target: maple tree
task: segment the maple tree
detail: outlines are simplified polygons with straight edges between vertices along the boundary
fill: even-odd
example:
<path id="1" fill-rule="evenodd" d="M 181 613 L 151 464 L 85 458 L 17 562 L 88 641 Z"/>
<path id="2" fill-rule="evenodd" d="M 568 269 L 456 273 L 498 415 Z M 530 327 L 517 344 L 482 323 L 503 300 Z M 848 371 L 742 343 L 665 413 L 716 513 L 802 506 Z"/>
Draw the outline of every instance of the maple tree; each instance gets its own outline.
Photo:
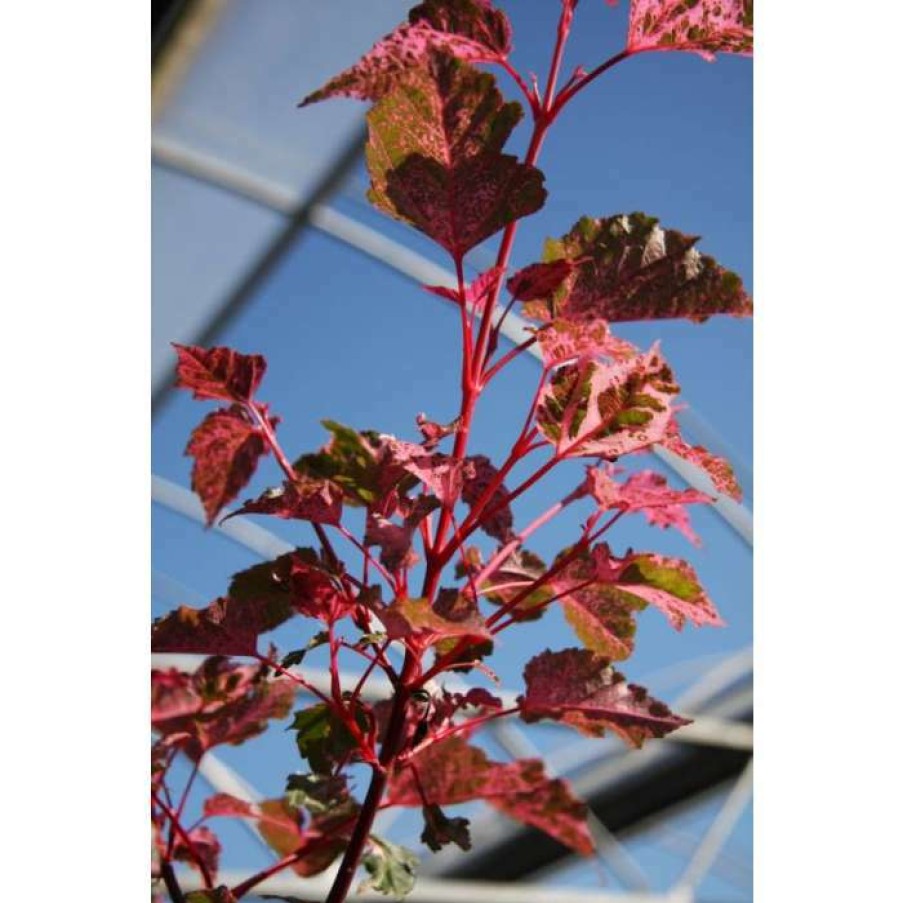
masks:
<path id="1" fill-rule="evenodd" d="M 258 397 L 267 366 L 260 355 L 176 345 L 178 386 L 219 404 L 191 435 L 192 484 L 212 525 L 241 494 L 263 457 L 272 455 L 281 470 L 281 483 L 227 515 L 261 515 L 309 523 L 318 542 L 234 575 L 225 595 L 201 610 L 182 606 L 153 624 L 152 650 L 209 655 L 194 674 L 163 668 L 152 672 L 152 817 L 155 878 L 177 903 L 235 902 L 281 868 L 312 876 L 341 859 L 327 903 L 343 902 L 362 863 L 374 888 L 401 897 L 414 886 L 414 854 L 370 832 L 376 812 L 391 806 L 418 807 L 424 818 L 422 841 L 431 848 L 471 846 L 467 820 L 444 809 L 479 799 L 585 855 L 594 849 L 583 804 L 536 759 L 498 764 L 470 741 L 481 725 L 498 718 L 555 721 L 595 738 L 610 731 L 635 747 L 689 723 L 613 668 L 633 652 L 637 614 L 651 604 L 676 628 L 723 623 L 689 563 L 650 552 L 612 552 L 610 533 L 623 515 L 637 513 L 696 542 L 685 506 L 714 501 L 700 491 L 675 489 L 651 470 L 625 477 L 615 461 L 659 444 L 707 472 L 717 492 L 740 497 L 729 463 L 682 439 L 675 415 L 678 384 L 659 347 L 641 350 L 614 333 L 612 324 L 635 320 L 751 315 L 751 302 L 737 276 L 695 248 L 697 241 L 641 212 L 581 218 L 562 238 L 548 240 L 541 260 L 508 274 L 518 220 L 541 209 L 547 193 L 537 161 L 547 132 L 572 100 L 613 65 L 643 52 L 752 53 L 752 0 L 631 0 L 625 49 L 592 69 L 578 68 L 562 82 L 562 56 L 574 23 L 577 0 L 563 0 L 545 88 L 525 80 L 509 61 L 513 33 L 506 14 L 487 0 L 426 0 L 356 64 L 304 99 L 302 106 L 340 95 L 369 101 L 367 157 L 374 206 L 423 232 L 450 254 L 457 287 L 425 287 L 459 308 L 462 359 L 460 414 L 447 426 L 417 416 L 420 442 L 325 421 L 329 439 L 321 449 L 290 458 L 277 440 L 278 419 Z M 288 777 L 284 796 L 252 804 L 220 792 L 205 800 L 199 823 L 183 824 L 184 805 L 201 758 L 216 745 L 244 743 L 292 712 L 299 689 L 315 698 L 296 712 L 290 728 L 307 770 Z M 539 651 L 525 664 L 525 691 L 509 707 L 485 688 L 451 693 L 439 680 L 450 671 L 483 669 L 498 634 L 541 616 L 551 605 L 559 605 L 582 647 Z M 535 344 L 542 359 L 538 384 L 506 460 L 497 463 L 469 448 L 471 425 L 480 396 L 499 372 Z M 280 860 L 233 888 L 216 881 L 221 845 L 211 824 L 220 818 L 250 818 Z M 585 459 L 571 492 L 525 526 L 516 526 L 511 503 L 572 458 Z M 526 546 L 532 535 L 580 499 L 593 504 L 570 545 L 547 564 Z M 523 160 L 503 150 L 524 109 L 502 97 L 492 74 L 475 65 L 499 66 L 515 80 L 532 118 L 532 136 Z M 295 617 L 319 622 L 308 645 L 283 655 L 259 650 L 260 637 Z M 498 350 L 502 321 L 516 302 L 533 325 L 529 339 L 505 353 Z M 501 232 L 495 265 L 466 284 L 463 258 L 476 245 Z M 332 684 L 326 692 L 305 678 L 307 655 L 327 654 Z M 181 754 L 192 764 L 192 777 L 177 801 L 166 781 L 172 761 Z M 371 768 L 370 784 L 362 801 L 353 796 L 347 770 L 355 764 Z M 353 690 L 341 684 L 341 661 L 352 654 L 367 662 Z M 178 883 L 175 861 L 199 871 L 205 889 L 185 894 Z M 376 671 L 394 688 L 390 698 L 368 703 L 363 690 Z M 342 520 L 346 508 L 364 509 L 364 534 L 356 537 Z M 360 559 L 344 562 L 332 542 L 338 536 L 352 545 Z M 512 486 L 515 465 L 543 458 L 529 476 Z M 497 545 L 489 553 L 476 544 L 479 530 Z M 393 647 L 404 654 L 400 666 L 389 657 Z"/>

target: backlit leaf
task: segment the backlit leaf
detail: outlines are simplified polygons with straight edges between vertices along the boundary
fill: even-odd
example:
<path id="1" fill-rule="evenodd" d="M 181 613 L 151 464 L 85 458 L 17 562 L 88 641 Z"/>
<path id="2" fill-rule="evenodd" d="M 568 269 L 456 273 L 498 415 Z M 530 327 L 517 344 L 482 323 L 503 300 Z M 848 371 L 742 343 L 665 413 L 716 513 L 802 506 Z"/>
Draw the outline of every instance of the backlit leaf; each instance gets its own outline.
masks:
<path id="1" fill-rule="evenodd" d="M 215 880 L 218 869 L 221 845 L 215 834 L 205 826 L 198 826 L 187 833 L 190 844 L 183 839 L 181 835 L 176 834 L 172 854 L 173 859 L 187 863 L 193 869 L 201 871 L 198 860 L 203 863 L 209 875 Z"/>
<path id="2" fill-rule="evenodd" d="M 660 443 L 663 447 L 704 471 L 711 480 L 715 490 L 739 502 L 742 497 L 742 491 L 730 463 L 725 459 L 711 453 L 702 446 L 690 446 L 681 436 L 677 422 L 672 418 Z"/>
<path id="3" fill-rule="evenodd" d="M 532 659 L 525 668 L 526 694 L 518 699 L 523 719 L 528 722 L 549 719 L 568 724 L 587 736 L 603 736 L 609 728 L 633 746 L 640 747 L 647 738 L 659 738 L 690 722 L 673 714 L 667 706 L 650 697 L 643 688 L 627 683 L 622 675 L 611 668 L 607 659 L 588 650 L 568 649 L 560 652 L 545 651 Z"/>
<path id="4" fill-rule="evenodd" d="M 462 737 L 451 737 L 427 747 L 411 759 L 420 781 L 414 779 L 412 769 L 404 766 L 393 775 L 387 796 L 394 805 L 413 806 L 434 805 L 448 805 L 481 799 L 514 818 L 537 827 L 584 856 L 592 851 L 593 843 L 585 823 L 587 807 L 573 797 L 565 781 L 546 778 L 541 760 L 521 760 L 505 764 L 492 762 L 482 750 L 471 746 Z"/>
<path id="5" fill-rule="evenodd" d="M 427 599 L 402 597 L 397 599 L 381 613 L 380 617 L 385 626 L 388 637 L 393 639 L 412 638 L 424 646 L 429 646 L 449 638 L 460 640 L 466 639 L 478 644 L 491 641 L 492 637 L 476 610 L 464 617 L 454 620 L 446 616 L 432 606 Z"/>
<path id="6" fill-rule="evenodd" d="M 530 588 L 532 584 L 546 572 L 546 566 L 540 557 L 525 549 L 520 549 L 513 552 L 491 577 L 482 582 L 479 588 L 488 601 L 501 606 L 512 602 Z M 546 607 L 545 603 L 554 595 L 554 591 L 546 584 L 530 590 L 509 614 L 517 620 L 535 620 L 545 612 Z"/>
<path id="7" fill-rule="evenodd" d="M 715 314 L 750 316 L 752 304 L 738 276 L 694 248 L 699 238 L 660 227 L 656 218 L 640 213 L 595 219 L 583 216 L 562 239 L 551 239 L 546 242 L 544 257 L 550 263 L 564 260 L 572 262 L 572 270 L 554 291 L 524 305 L 524 311 L 528 316 L 545 321 L 558 317 L 576 323 L 586 324 L 600 319 L 610 322 L 679 318 L 700 322 Z"/>
<path id="8" fill-rule="evenodd" d="M 268 452 L 268 448 L 261 432 L 239 404 L 210 413 L 192 433 L 186 452 L 195 459 L 191 480 L 192 488 L 199 496 L 204 508 L 208 525 L 212 524 L 224 506 L 234 499 L 254 474 L 259 458 Z"/>
<path id="9" fill-rule="evenodd" d="M 602 358 L 617 362 L 625 361 L 639 356 L 641 352 L 633 344 L 614 335 L 606 321 L 599 320 L 588 323 L 576 323 L 558 318 L 551 321 L 537 332 L 543 363 L 548 368 L 583 358 L 596 359 Z"/>
<path id="10" fill-rule="evenodd" d="M 322 702 L 295 712 L 295 717 L 289 729 L 296 732 L 296 742 L 300 754 L 309 764 L 314 773 L 321 775 L 332 775 L 337 765 L 343 761 L 347 754 L 357 749 L 357 743 L 348 726 L 331 707 Z M 369 726 L 362 704 L 358 704 L 354 714 L 359 728 L 365 731 Z"/>
<path id="11" fill-rule="evenodd" d="M 674 50 L 695 51 L 708 60 L 713 60 L 717 51 L 751 56 L 753 47 L 753 0 L 631 0 L 628 34 L 628 49 L 634 52 L 645 50 Z"/>
<path id="12" fill-rule="evenodd" d="M 184 605 L 156 621 L 153 625 L 151 647 L 153 652 L 166 653 L 192 653 L 212 655 L 254 656 L 257 652 L 257 641 L 260 634 L 270 629 L 266 611 L 256 605 L 251 605 L 226 597 L 218 599 L 205 608 L 199 610 Z M 285 620 L 293 614 L 292 608 L 287 608 Z"/>
<path id="13" fill-rule="evenodd" d="M 408 23 L 403 23 L 379 41 L 360 61 L 331 80 L 322 88 L 306 97 L 302 102 L 303 106 L 335 96 L 346 96 L 366 100 L 375 100 L 385 95 L 417 65 L 423 65 L 433 51 L 443 51 L 459 59 L 471 62 L 502 62 L 510 51 L 510 25 L 504 12 L 493 7 L 489 0 L 427 0 L 410 11 Z"/>
<path id="14" fill-rule="evenodd" d="M 237 510 L 223 520 L 239 515 L 250 514 L 264 514 L 286 519 L 296 519 L 323 524 L 336 525 L 340 524 L 342 505 L 342 495 L 337 486 L 329 481 L 310 478 L 300 475 L 297 479 L 284 482 L 282 486 L 268 489 L 256 499 L 247 501 Z"/>
<path id="15" fill-rule="evenodd" d="M 220 657 L 213 657 L 205 660 L 195 672 L 190 674 L 173 669 L 151 671 L 152 701 L 152 726 L 167 743 L 177 746 L 193 759 L 198 760 L 206 750 L 221 744 L 237 745 L 264 732 L 270 720 L 283 718 L 290 712 L 297 690 L 290 680 L 281 678 L 269 679 L 266 668 L 238 665 Z"/>
<path id="16" fill-rule="evenodd" d="M 176 387 L 190 389 L 195 399 L 208 399 L 232 402 L 250 402 L 266 370 L 266 361 L 261 355 L 245 355 L 226 347 L 203 348 L 172 343 L 178 355 Z"/>
<path id="17" fill-rule="evenodd" d="M 621 510 L 627 512 L 643 512 L 650 524 L 663 528 L 673 527 L 685 535 L 696 546 L 702 543 L 691 527 L 685 505 L 694 503 L 711 504 L 712 498 L 694 489 L 678 490 L 670 488 L 665 477 L 652 471 L 644 471 L 632 474 L 623 483 L 615 479 L 617 469 L 609 465 L 605 468 L 589 467 L 584 488 L 596 501 L 602 510 Z"/>
<path id="18" fill-rule="evenodd" d="M 270 799 L 251 804 L 225 794 L 216 794 L 205 802 L 205 814 L 212 816 L 250 817 L 256 821 L 259 832 L 268 845 L 281 857 L 297 853 L 303 854 L 291 866 L 294 872 L 303 877 L 315 875 L 325 870 L 345 848 L 354 823 L 358 805 L 349 799 L 335 810 L 336 816 L 314 816 L 306 827 L 304 812 L 283 799 Z M 302 853 L 308 846 L 311 850 L 307 856 Z M 324 842 L 324 835 L 330 838 Z"/>
<path id="19" fill-rule="evenodd" d="M 371 178 L 370 200 L 379 209 L 420 229 L 458 258 L 514 220 L 539 210 L 546 198 L 541 172 L 500 151 L 522 113 L 518 103 L 504 103 L 493 77 L 447 57 L 433 56 L 379 101 L 368 114 L 369 136 L 367 162 Z"/>
<path id="20" fill-rule="evenodd" d="M 554 445 L 560 457 L 600 456 L 612 460 L 660 441 L 664 436 L 671 414 L 671 398 L 678 390 L 669 367 L 662 359 L 656 346 L 646 354 L 620 363 L 606 364 L 586 358 L 557 369 L 541 392 L 536 419 L 541 433 Z"/>

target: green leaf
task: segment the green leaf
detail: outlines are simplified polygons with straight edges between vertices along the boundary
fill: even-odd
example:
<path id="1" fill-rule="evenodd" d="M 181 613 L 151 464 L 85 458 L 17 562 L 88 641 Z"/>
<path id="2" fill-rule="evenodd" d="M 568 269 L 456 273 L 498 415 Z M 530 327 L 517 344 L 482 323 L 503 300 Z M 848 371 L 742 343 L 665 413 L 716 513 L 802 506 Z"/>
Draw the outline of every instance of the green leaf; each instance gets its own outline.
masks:
<path id="1" fill-rule="evenodd" d="M 321 631 L 313 636 L 308 642 L 304 648 L 291 651 L 284 656 L 281 662 L 281 668 L 288 668 L 300 665 L 308 652 L 329 642 L 329 635 L 327 631 Z"/>
<path id="2" fill-rule="evenodd" d="M 360 892 L 371 888 L 381 893 L 401 899 L 411 892 L 414 886 L 416 868 L 418 861 L 414 853 L 407 849 L 375 836 L 371 835 L 371 851 L 363 857 L 362 862 L 370 877 L 361 885 Z"/>
<path id="3" fill-rule="evenodd" d="M 368 197 L 375 206 L 394 217 L 410 223 L 458 257 L 515 220 L 538 210 L 546 198 L 542 172 L 500 152 L 523 112 L 517 103 L 505 103 L 492 76 L 445 56 L 434 54 L 430 60 L 416 67 L 372 108 L 368 115 L 369 137 L 366 154 L 372 184 Z"/>
<path id="4" fill-rule="evenodd" d="M 296 470 L 310 476 L 332 480 L 344 490 L 346 504 L 354 506 L 367 505 L 378 499 L 381 494 L 378 477 L 378 465 L 374 447 L 379 441 L 378 434 L 371 431 L 358 432 L 334 421 L 325 420 L 321 423 L 332 434 L 332 438 L 326 446 L 318 452 L 301 456 L 293 465 Z"/>
<path id="5" fill-rule="evenodd" d="M 236 903 L 236 899 L 227 886 L 221 886 L 211 890 L 201 890 L 193 891 L 185 895 L 185 903 Z"/>
<path id="6" fill-rule="evenodd" d="M 357 743 L 345 723 L 324 703 L 319 703 L 306 709 L 296 712 L 294 721 L 289 729 L 297 732 L 296 741 L 300 755 L 307 760 L 314 772 L 323 775 L 332 774 L 335 766 L 349 752 L 357 748 Z M 362 731 L 368 728 L 367 717 L 359 707 L 354 714 Z"/>

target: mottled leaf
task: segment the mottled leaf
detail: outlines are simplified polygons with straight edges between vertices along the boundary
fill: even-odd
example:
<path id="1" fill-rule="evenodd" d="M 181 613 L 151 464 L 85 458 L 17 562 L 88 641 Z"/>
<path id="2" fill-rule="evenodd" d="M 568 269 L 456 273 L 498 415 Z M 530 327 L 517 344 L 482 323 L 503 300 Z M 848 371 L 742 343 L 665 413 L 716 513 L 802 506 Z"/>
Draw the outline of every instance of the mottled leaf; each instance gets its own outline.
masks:
<path id="1" fill-rule="evenodd" d="M 449 638 L 460 640 L 466 639 L 476 644 L 491 641 L 492 637 L 476 610 L 464 617 L 454 620 L 444 615 L 430 604 L 428 599 L 399 597 L 379 615 L 385 626 L 388 637 L 394 639 L 411 638 L 426 647 Z"/>
<path id="2" fill-rule="evenodd" d="M 418 861 L 416 856 L 409 850 L 371 834 L 370 841 L 370 850 L 361 860 L 370 877 L 360 885 L 360 893 L 370 888 L 400 900 L 413 890 Z"/>
<path id="3" fill-rule="evenodd" d="M 458 258 L 514 220 L 539 210 L 546 198 L 541 172 L 500 151 L 522 113 L 517 103 L 504 103 L 492 76 L 443 56 L 433 56 L 378 102 L 368 114 L 369 136 L 366 157 L 371 178 L 370 201 L 379 209 L 420 229 Z"/>
<path id="4" fill-rule="evenodd" d="M 181 606 L 155 622 L 152 629 L 151 647 L 153 652 L 168 653 L 192 653 L 212 655 L 252 656 L 257 654 L 257 641 L 259 634 L 269 629 L 265 611 L 223 596 L 205 608 L 197 609 L 186 606 Z M 294 613 L 288 608 L 287 618 Z"/>
<path id="5" fill-rule="evenodd" d="M 696 503 L 709 504 L 713 501 L 711 497 L 694 489 L 678 490 L 670 488 L 665 477 L 652 471 L 644 471 L 632 474 L 623 483 L 615 479 L 617 469 L 609 465 L 605 468 L 588 467 L 584 490 L 594 498 L 602 511 L 619 509 L 626 512 L 643 512 L 650 524 L 663 528 L 673 527 L 686 536 L 689 541 L 698 546 L 702 543 L 691 527 L 685 505 Z"/>
<path id="6" fill-rule="evenodd" d="M 591 855 L 594 850 L 594 842 L 586 824 L 587 808 L 585 804 L 574 797 L 565 780 L 545 778 L 542 760 L 522 760 L 514 764 L 520 768 L 523 781 L 531 786 L 529 791 L 504 795 L 494 795 L 487 800 L 497 809 L 513 819 L 532 825 L 553 837 L 566 846 L 583 855 Z"/>
<path id="7" fill-rule="evenodd" d="M 569 649 L 559 652 L 545 651 L 532 659 L 525 668 L 526 694 L 519 698 L 522 718 L 528 722 L 549 719 L 568 724 L 587 736 L 603 736 L 606 730 L 612 730 L 633 746 L 640 747 L 647 738 L 659 738 L 690 722 L 673 714 L 667 706 L 650 697 L 643 688 L 627 683 L 622 675 L 610 667 L 607 659 L 589 650 Z"/>
<path id="8" fill-rule="evenodd" d="M 191 481 L 192 489 L 199 495 L 205 511 L 207 524 L 212 524 L 224 506 L 234 499 L 250 480 L 256 469 L 259 458 L 268 451 L 264 436 L 239 404 L 210 413 L 192 433 L 186 452 L 195 459 Z"/>
<path id="9" fill-rule="evenodd" d="M 633 52 L 648 50 L 673 50 L 694 51 L 711 62 L 717 52 L 751 55 L 753 48 L 753 0 L 631 0 L 627 48 Z"/>
<path id="10" fill-rule="evenodd" d="M 600 456 L 610 460 L 648 446 L 663 439 L 671 414 L 671 398 L 678 390 L 669 367 L 663 360 L 656 346 L 647 353 L 627 361 L 611 364 L 585 359 L 563 366 L 554 372 L 550 380 L 543 388 L 537 410 L 537 424 L 542 434 L 554 445 L 560 457 Z"/>
<path id="11" fill-rule="evenodd" d="M 201 871 L 199 860 L 204 866 L 209 876 L 215 880 L 218 869 L 220 855 L 222 847 L 214 832 L 205 826 L 198 826 L 188 832 L 188 842 L 180 835 L 176 833 L 172 853 L 172 859 L 184 862 L 197 871 Z"/>
<path id="12" fill-rule="evenodd" d="M 250 402 L 266 370 L 266 361 L 261 355 L 245 355 L 226 347 L 203 348 L 172 343 L 178 355 L 176 387 L 192 390 L 194 398 L 218 400 L 230 402 Z"/>
<path id="13" fill-rule="evenodd" d="M 561 319 L 554 319 L 536 332 L 544 365 L 548 368 L 581 359 L 597 359 L 602 358 L 617 362 L 627 361 L 640 355 L 639 349 L 631 343 L 614 335 L 606 321 L 600 320 L 588 323 L 575 323 Z"/>
<path id="14" fill-rule="evenodd" d="M 503 11 L 495 9 L 488 0 L 428 0 L 411 10 L 408 21 L 383 38 L 356 64 L 329 81 L 324 87 L 309 95 L 301 102 L 302 106 L 336 96 L 345 96 L 365 100 L 376 100 L 383 96 L 405 78 L 413 67 L 424 64 L 433 51 L 443 51 L 459 59 L 471 62 L 503 62 L 510 50 L 510 25 Z"/>
<path id="15" fill-rule="evenodd" d="M 492 576 L 482 582 L 479 588 L 487 600 L 501 606 L 513 602 L 516 597 L 522 595 L 539 578 L 547 571 L 546 565 L 540 557 L 525 549 L 520 549 L 513 552 L 495 572 Z M 535 620 L 545 612 L 547 602 L 554 594 L 548 585 L 543 585 L 531 590 L 510 612 L 510 616 L 518 620 Z"/>
<path id="16" fill-rule="evenodd" d="M 476 310 L 479 314 L 483 309 L 487 300 L 495 290 L 504 270 L 500 267 L 493 267 L 478 275 L 464 290 L 464 306 L 469 311 Z M 456 289 L 438 285 L 424 286 L 427 291 L 447 299 L 456 304 L 460 304 L 460 296 Z"/>
<path id="17" fill-rule="evenodd" d="M 393 804 L 402 806 L 447 805 L 482 799 L 512 817 L 541 829 L 581 854 L 589 854 L 594 846 L 585 823 L 586 807 L 572 796 L 565 781 L 547 779 L 540 760 L 521 760 L 505 764 L 490 761 L 483 750 L 470 746 L 462 737 L 451 737 L 427 747 L 412 759 L 418 778 L 414 778 L 412 768 L 404 767 L 395 773 L 390 783 L 388 798 Z"/>
<path id="18" fill-rule="evenodd" d="M 152 726 L 168 744 L 176 745 L 196 761 L 208 749 L 221 744 L 237 745 L 264 732 L 270 720 L 283 718 L 289 713 L 297 690 L 291 681 L 282 678 L 268 679 L 266 668 L 237 665 L 218 656 L 205 660 L 195 673 L 189 674 L 174 669 L 152 671 Z"/>
<path id="19" fill-rule="evenodd" d="M 672 418 L 667 427 L 664 437 L 659 441 L 662 446 L 705 472 L 711 480 L 715 490 L 739 502 L 742 497 L 742 491 L 730 463 L 725 459 L 711 453 L 702 446 L 690 446 L 681 436 L 677 422 Z"/>
<path id="20" fill-rule="evenodd" d="M 508 542 L 513 536 L 513 517 L 510 507 L 503 499 L 509 492 L 502 482 L 494 491 L 479 519 L 479 525 L 484 532 L 503 543 Z M 498 474 L 498 471 L 486 455 L 475 455 L 467 458 L 461 498 L 471 509 L 480 500 Z"/>
<path id="21" fill-rule="evenodd" d="M 264 514 L 285 519 L 296 519 L 323 524 L 336 525 L 340 523 L 342 507 L 342 495 L 337 486 L 329 481 L 310 478 L 303 475 L 294 480 L 286 480 L 282 486 L 267 489 L 256 499 L 245 501 L 241 507 L 223 520 L 239 515 L 250 514 Z"/>
<path id="22" fill-rule="evenodd" d="M 695 625 L 723 626 L 723 622 L 713 604 L 700 584 L 693 568 L 684 560 L 652 554 L 630 554 L 621 559 L 613 558 L 605 544 L 600 544 L 592 552 L 598 578 L 620 590 L 655 606 L 661 610 L 675 629 L 681 629 L 687 620 Z"/>
<path id="23" fill-rule="evenodd" d="M 549 581 L 547 591 L 557 596 L 566 619 L 580 640 L 588 649 L 614 660 L 624 660 L 633 653 L 636 629 L 635 615 L 646 607 L 646 601 L 621 591 L 613 581 L 607 582 L 600 579 L 594 558 L 588 552 L 577 556 Z"/>
<path id="24" fill-rule="evenodd" d="M 309 855 L 303 855 L 290 866 L 296 874 L 306 877 L 318 874 L 328 867 L 344 849 L 353 826 L 358 804 L 349 799 L 335 810 L 335 815 L 319 815 L 312 818 L 305 828 L 304 812 L 283 799 L 270 799 L 251 804 L 225 794 L 217 794 L 205 803 L 205 814 L 215 816 L 251 817 L 256 821 L 259 832 L 268 845 L 281 857 L 303 852 L 309 846 Z M 324 836 L 330 839 L 324 842 Z"/>
<path id="25" fill-rule="evenodd" d="M 660 227 L 656 218 L 640 213 L 596 219 L 584 217 L 561 239 L 547 241 L 544 256 L 548 262 L 567 260 L 573 264 L 572 271 L 552 293 L 524 305 L 525 315 L 544 321 L 559 318 L 583 325 L 600 319 L 611 322 L 675 318 L 686 318 L 700 323 L 716 313 L 748 317 L 752 312 L 752 304 L 738 276 L 720 266 L 713 258 L 703 255 L 695 248 L 698 238 Z"/>
<path id="26" fill-rule="evenodd" d="M 289 729 L 296 732 L 296 742 L 300 754 L 310 765 L 314 773 L 322 775 L 332 775 L 337 765 L 343 761 L 347 754 L 357 749 L 357 742 L 346 724 L 335 712 L 332 708 L 324 703 L 319 703 L 296 712 L 294 720 Z M 361 730 L 367 730 L 369 726 L 368 719 L 360 703 L 354 714 Z"/>

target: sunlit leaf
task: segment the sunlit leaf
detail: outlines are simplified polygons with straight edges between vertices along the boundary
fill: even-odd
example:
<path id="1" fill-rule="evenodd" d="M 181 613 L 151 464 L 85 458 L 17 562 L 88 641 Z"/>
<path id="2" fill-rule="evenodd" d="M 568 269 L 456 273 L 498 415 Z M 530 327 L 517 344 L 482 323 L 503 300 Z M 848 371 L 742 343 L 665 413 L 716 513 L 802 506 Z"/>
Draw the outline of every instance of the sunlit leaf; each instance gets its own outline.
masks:
<path id="1" fill-rule="evenodd" d="M 562 457 L 602 457 L 611 460 L 649 446 L 663 438 L 671 416 L 671 398 L 678 390 L 669 367 L 661 357 L 656 346 L 646 354 L 620 363 L 610 364 L 584 359 L 557 369 L 541 393 L 536 418 L 541 433 L 555 446 L 557 454 Z"/>
<path id="2" fill-rule="evenodd" d="M 206 750 L 221 744 L 237 745 L 264 732 L 270 720 L 284 718 L 290 711 L 297 690 L 291 681 L 281 678 L 269 679 L 266 668 L 238 665 L 220 657 L 213 657 L 205 660 L 195 672 L 190 674 L 173 669 L 151 671 L 152 702 L 152 725 L 168 744 L 177 746 L 193 759 L 199 759 Z"/>
<path id="3" fill-rule="evenodd" d="M 250 402 L 266 370 L 266 360 L 260 355 L 245 355 L 226 347 L 203 348 L 172 343 L 178 355 L 176 387 L 190 389 L 195 399 L 207 399 L 231 402 Z"/>
<path id="4" fill-rule="evenodd" d="M 607 659 L 588 650 L 569 649 L 559 652 L 546 651 L 531 659 L 525 670 L 526 692 L 519 700 L 523 719 L 528 722 L 549 719 L 568 724 L 587 736 L 603 736 L 606 730 L 612 730 L 633 746 L 640 747 L 647 738 L 659 738 L 690 722 L 673 714 L 667 706 L 651 698 L 643 688 L 627 683 L 623 676 L 611 668 Z"/>
<path id="5" fill-rule="evenodd" d="M 412 759 L 417 778 L 410 767 L 402 768 L 393 775 L 387 796 L 393 804 L 402 806 L 447 805 L 482 799 L 510 816 L 540 829 L 580 853 L 589 854 L 594 846 L 585 823 L 587 807 L 573 797 L 565 781 L 547 778 L 540 760 L 521 760 L 505 764 L 492 762 L 483 751 L 470 745 L 460 737 L 452 737 L 427 747 Z"/>
<path id="6" fill-rule="evenodd" d="M 511 222 L 538 210 L 546 199 L 541 172 L 500 151 L 522 113 L 517 103 L 504 103 L 492 76 L 443 56 L 433 56 L 379 101 L 368 114 L 369 138 L 366 157 L 371 178 L 370 202 L 395 218 L 410 222 L 458 258 Z"/>
<path id="7" fill-rule="evenodd" d="M 705 59 L 712 60 L 717 52 L 751 55 L 753 48 L 753 0 L 631 0 L 628 33 L 628 49 L 634 52 L 645 50 L 680 50 L 697 52 Z"/>
<path id="8" fill-rule="evenodd" d="M 332 79 L 322 88 L 307 96 L 302 102 L 303 106 L 335 96 L 346 96 L 364 100 L 375 100 L 383 96 L 404 79 L 413 67 L 424 64 L 432 51 L 443 51 L 461 60 L 472 62 L 503 62 L 510 50 L 510 25 L 504 12 L 493 7 L 489 0 L 427 0 L 410 11 L 408 23 L 403 23 L 383 38 L 356 64 Z"/>
<path id="9" fill-rule="evenodd" d="M 663 229 L 656 218 L 639 213 L 595 219 L 583 216 L 563 238 L 547 240 L 544 255 L 548 262 L 570 261 L 572 270 L 554 290 L 527 303 L 523 309 L 528 316 L 545 321 L 558 317 L 581 325 L 602 319 L 609 322 L 678 318 L 701 322 L 716 314 L 747 316 L 752 313 L 752 304 L 738 276 L 695 248 L 698 238 L 670 229 Z"/>
<path id="10" fill-rule="evenodd" d="M 250 480 L 256 469 L 259 458 L 268 452 L 262 433 L 239 404 L 210 413 L 192 433 L 186 452 L 195 459 L 191 479 L 192 488 L 199 496 L 204 508 L 208 525 L 212 524 L 224 506 L 234 499 Z"/>

